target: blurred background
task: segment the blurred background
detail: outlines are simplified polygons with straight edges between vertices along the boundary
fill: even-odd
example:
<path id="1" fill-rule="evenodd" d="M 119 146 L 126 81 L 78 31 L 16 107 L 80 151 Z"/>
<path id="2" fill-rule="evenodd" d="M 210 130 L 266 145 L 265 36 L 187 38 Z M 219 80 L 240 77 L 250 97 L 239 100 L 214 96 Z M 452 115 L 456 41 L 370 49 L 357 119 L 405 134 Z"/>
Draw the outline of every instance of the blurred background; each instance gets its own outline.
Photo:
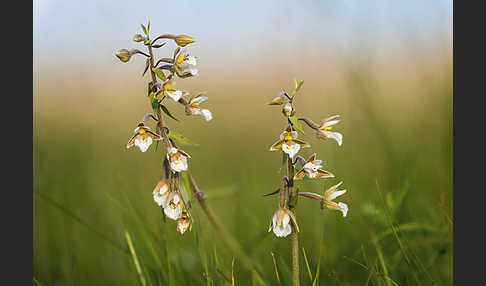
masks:
<path id="1" fill-rule="evenodd" d="M 134 35 L 142 32 L 140 25 L 150 21 L 152 38 L 165 33 L 190 35 L 198 40 L 185 48 L 190 54 L 200 56 L 198 77 L 177 80 L 177 87 L 192 94 L 206 90 L 209 100 L 203 104 L 213 112 L 213 121 L 207 122 L 200 116 L 186 116 L 182 108 L 172 102 L 167 106 L 179 121 L 166 120 L 169 127 L 196 142 L 199 146 L 180 146 L 193 157 L 189 162 L 190 169 L 215 212 L 252 260 L 267 285 L 278 285 L 271 253 L 275 254 L 281 285 L 291 285 L 290 237 L 278 238 L 267 230 L 270 219 L 278 204 L 278 197 L 261 197 L 277 188 L 284 173 L 280 171 L 281 153 L 268 151 L 286 125 L 279 107 L 266 105 L 281 90 L 292 92 L 294 77 L 305 82 L 295 102 L 297 114 L 318 121 L 338 113 L 342 120 L 334 129 L 344 135 L 342 147 L 334 141 L 317 140 L 312 129 L 299 136 L 313 146 L 299 152 L 306 158 L 315 152 L 335 178 L 298 181 L 299 189 L 318 193 L 342 180 L 347 193 L 336 200 L 349 204 L 348 217 L 336 211 L 320 210 L 317 201 L 300 199 L 297 209 L 301 248 L 301 285 L 311 285 L 318 278 L 319 285 L 452 285 L 452 148 L 453 144 L 452 87 L 452 1 L 130 1 L 78 1 L 38 0 L 33 2 L 34 199 L 34 283 L 41 285 L 134 285 L 142 283 L 128 248 L 125 231 L 129 232 L 146 285 L 230 285 L 233 255 L 211 226 L 198 205 L 194 209 L 198 226 L 181 237 L 174 221 L 163 221 L 160 209 L 153 201 L 152 191 L 161 176 L 162 149 L 152 146 L 145 154 L 134 148 L 127 150 L 126 144 L 138 122 L 151 109 L 146 90 L 149 74 L 142 78 L 145 61 L 144 56 L 135 56 L 126 64 L 114 57 L 117 49 L 144 49 L 144 45 L 131 41 Z M 234 275 L 236 285 L 252 285 L 251 276 L 235 256 Z M 170 57 L 176 45 L 170 41 L 156 52 L 156 57 Z"/>

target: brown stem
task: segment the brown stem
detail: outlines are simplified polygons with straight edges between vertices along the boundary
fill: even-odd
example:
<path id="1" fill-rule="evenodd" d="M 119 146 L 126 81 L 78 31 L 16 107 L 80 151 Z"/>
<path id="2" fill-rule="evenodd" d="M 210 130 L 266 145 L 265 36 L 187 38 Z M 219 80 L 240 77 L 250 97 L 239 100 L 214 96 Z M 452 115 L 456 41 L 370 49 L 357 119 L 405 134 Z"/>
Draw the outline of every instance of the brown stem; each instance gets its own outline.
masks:
<path id="1" fill-rule="evenodd" d="M 309 192 L 299 192 L 298 195 L 309 198 L 321 201 L 323 200 L 323 196 L 320 195 L 315 193 Z"/>
<path id="2" fill-rule="evenodd" d="M 163 59 L 159 59 L 155 65 L 154 67 L 156 67 L 161 63 L 163 62 L 171 64 L 174 62 L 173 59 L 167 58 L 161 58 Z"/>
<path id="3" fill-rule="evenodd" d="M 288 178 L 285 176 L 281 182 L 279 200 L 279 207 L 281 208 L 285 208 L 287 199 L 287 192 Z"/>
<path id="4" fill-rule="evenodd" d="M 292 233 L 292 264 L 293 282 L 293 286 L 300 286 L 299 261 L 299 253 L 298 238 L 297 229 L 293 226 Z M 294 167 L 292 163 L 292 159 L 289 155 L 288 160 L 288 174 L 289 180 L 288 182 L 289 210 L 296 214 L 295 208 L 297 201 L 298 196 L 294 192 L 294 179 L 293 181 L 295 171 Z"/>
<path id="5" fill-rule="evenodd" d="M 137 54 L 141 54 L 147 57 L 150 57 L 150 55 L 148 55 L 141 51 L 137 49 L 133 49 L 135 50 L 131 50 L 131 53 L 135 54 L 139 53 Z"/>
<path id="6" fill-rule="evenodd" d="M 160 134 L 167 150 L 172 146 L 169 139 L 167 134 L 168 128 L 164 126 L 164 123 L 163 118 L 161 114 L 161 108 L 159 104 L 157 106 L 157 125 L 160 131 Z M 148 46 L 148 48 L 150 56 L 149 65 L 150 63 L 150 69 L 152 80 L 152 88 L 155 92 L 157 80 L 155 72 L 152 70 L 154 67 L 154 62 L 153 51 L 151 46 Z"/>
<path id="7" fill-rule="evenodd" d="M 154 39 L 150 44 L 151 45 L 153 45 L 157 40 L 165 38 L 170 39 L 175 39 L 176 37 L 176 36 L 169 34 L 163 34 L 165 35 L 161 35 Z"/>
<path id="8" fill-rule="evenodd" d="M 319 129 L 319 125 L 318 125 L 311 120 L 310 119 L 301 117 L 302 118 L 298 118 L 298 120 L 304 121 L 309 127 L 315 130 L 318 130 Z"/>
<path id="9" fill-rule="evenodd" d="M 306 162 L 305 158 L 301 157 L 303 156 L 298 155 L 295 159 L 293 163 L 294 166 L 297 162 L 297 161 L 300 162 L 300 163 L 302 167 L 304 166 Z"/>
<path id="10" fill-rule="evenodd" d="M 141 122 L 143 122 L 145 124 L 148 119 L 151 118 L 155 120 L 156 122 L 157 120 L 157 119 L 153 114 L 149 113 L 150 114 L 146 114 L 142 119 Z"/>

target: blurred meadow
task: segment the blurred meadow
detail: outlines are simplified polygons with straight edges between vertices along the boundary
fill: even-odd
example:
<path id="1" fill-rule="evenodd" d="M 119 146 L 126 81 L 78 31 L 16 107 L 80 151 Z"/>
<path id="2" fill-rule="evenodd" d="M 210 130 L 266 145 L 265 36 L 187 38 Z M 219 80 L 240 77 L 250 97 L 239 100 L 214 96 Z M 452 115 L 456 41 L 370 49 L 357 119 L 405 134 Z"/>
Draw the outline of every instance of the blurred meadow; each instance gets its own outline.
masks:
<path id="1" fill-rule="evenodd" d="M 287 125 L 279 107 L 266 105 L 281 90 L 292 91 L 294 77 L 305 82 L 295 102 L 297 114 L 318 121 L 337 113 L 343 119 L 334 129 L 344 134 L 342 147 L 331 141 L 317 140 L 314 131 L 305 127 L 301 138 L 312 145 L 298 153 L 307 158 L 315 152 L 336 178 L 298 181 L 299 190 L 319 193 L 342 180 L 347 193 L 338 199 L 349 205 L 347 218 L 335 211 L 320 210 L 318 202 L 300 198 L 296 213 L 300 228 L 300 285 L 452 285 L 453 277 L 453 184 L 452 1 L 298 1 L 210 1 L 134 2 L 98 1 L 73 2 L 34 0 L 33 73 L 34 132 L 33 137 L 34 173 L 33 212 L 34 284 L 42 285 L 233 285 L 257 285 L 239 257 L 231 251 L 211 225 L 198 204 L 193 204 L 197 225 L 181 236 L 172 220 L 163 221 L 160 207 L 153 202 L 152 190 L 161 177 L 162 148 L 152 145 L 145 154 L 134 148 L 126 150 L 126 144 L 138 122 L 151 108 L 145 89 L 150 76 L 141 77 L 146 59 L 135 56 L 129 63 L 122 63 L 114 56 L 117 49 L 145 48 L 131 39 L 150 20 L 152 37 L 166 33 L 192 35 L 197 41 L 185 49 L 200 57 L 198 77 L 177 80 L 177 87 L 193 94 L 206 90 L 209 99 L 204 105 L 213 112 L 213 120 L 207 123 L 201 116 L 186 116 L 182 108 L 172 102 L 168 106 L 179 122 L 166 118 L 169 127 L 196 142 L 198 146 L 180 146 L 190 155 L 189 168 L 217 216 L 242 247 L 267 285 L 278 285 L 272 255 L 274 254 L 281 285 L 291 285 L 291 240 L 267 232 L 270 219 L 278 204 L 278 196 L 262 197 L 278 188 L 283 174 L 280 153 L 267 151 Z M 166 46 L 155 51 L 158 57 L 170 56 L 176 45 L 168 40 Z"/>

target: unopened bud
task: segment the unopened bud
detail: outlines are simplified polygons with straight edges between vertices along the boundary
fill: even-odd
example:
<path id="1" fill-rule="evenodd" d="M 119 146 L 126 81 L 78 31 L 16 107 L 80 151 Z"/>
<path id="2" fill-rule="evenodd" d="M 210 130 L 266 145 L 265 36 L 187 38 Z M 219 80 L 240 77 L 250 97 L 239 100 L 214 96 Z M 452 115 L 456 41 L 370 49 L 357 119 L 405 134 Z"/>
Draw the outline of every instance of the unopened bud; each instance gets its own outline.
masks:
<path id="1" fill-rule="evenodd" d="M 135 42 L 140 42 L 146 40 L 146 37 L 144 37 L 140 34 L 136 34 L 133 39 Z"/>
<path id="2" fill-rule="evenodd" d="M 272 105 L 282 105 L 284 101 L 284 97 L 283 99 L 280 95 L 275 97 L 267 104 Z"/>
<path id="3" fill-rule="evenodd" d="M 285 115 L 283 116 L 289 117 L 295 114 L 295 110 L 292 105 L 292 104 L 288 102 L 284 104 L 282 108 L 282 113 Z"/>
<path id="4" fill-rule="evenodd" d="M 186 212 L 183 212 L 181 216 L 181 218 L 179 218 L 177 225 L 177 229 L 182 235 L 190 226 L 190 220 Z"/>
<path id="5" fill-rule="evenodd" d="M 116 52 L 116 56 L 123 62 L 128 62 L 130 60 L 132 53 L 126 49 L 121 49 Z"/>
<path id="6" fill-rule="evenodd" d="M 184 47 L 185 46 L 188 44 L 195 42 L 195 39 L 189 36 L 185 35 L 177 35 L 174 39 L 178 46 Z"/>

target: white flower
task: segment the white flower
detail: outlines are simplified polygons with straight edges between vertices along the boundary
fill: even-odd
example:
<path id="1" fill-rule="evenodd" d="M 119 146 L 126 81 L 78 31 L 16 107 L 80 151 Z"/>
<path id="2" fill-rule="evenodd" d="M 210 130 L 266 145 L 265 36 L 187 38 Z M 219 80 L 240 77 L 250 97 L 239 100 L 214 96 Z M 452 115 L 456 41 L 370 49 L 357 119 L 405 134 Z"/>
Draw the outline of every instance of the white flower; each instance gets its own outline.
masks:
<path id="1" fill-rule="evenodd" d="M 301 148 L 311 147 L 310 146 L 309 144 L 303 141 L 297 139 L 298 135 L 299 134 L 295 131 L 290 131 L 289 128 L 287 130 L 283 132 L 280 136 L 280 140 L 275 143 L 270 147 L 270 151 L 274 151 L 280 149 L 287 154 L 292 158 L 296 155 Z"/>
<path id="2" fill-rule="evenodd" d="M 331 138 L 337 141 L 338 145 L 341 146 L 342 144 L 342 138 L 343 138 L 342 134 L 338 132 L 335 132 L 329 131 L 334 127 L 332 126 L 340 122 L 339 117 L 339 115 L 335 115 L 323 120 L 323 122 L 317 130 L 317 137 L 320 138 Z"/>
<path id="3" fill-rule="evenodd" d="M 322 167 L 322 160 L 317 160 L 316 158 L 316 154 L 314 153 L 304 164 L 302 169 L 295 174 L 294 179 L 296 180 L 301 179 L 306 175 L 310 178 L 327 178 L 334 177 L 334 175 L 327 171 L 321 169 Z"/>
<path id="4" fill-rule="evenodd" d="M 208 97 L 201 94 L 200 94 L 195 97 L 191 98 L 186 106 L 186 114 L 189 115 L 202 115 L 205 119 L 206 121 L 210 121 L 212 118 L 212 112 L 207 109 L 203 109 L 199 108 L 200 104 L 208 99 Z"/>
<path id="5" fill-rule="evenodd" d="M 177 102 L 182 96 L 182 91 L 178 90 L 173 90 L 175 91 L 165 91 L 165 94 L 171 98 L 175 101 Z"/>
<path id="6" fill-rule="evenodd" d="M 347 204 L 341 202 L 337 203 L 333 201 L 336 198 L 346 193 L 346 190 L 337 190 L 337 188 L 343 183 L 341 182 L 331 187 L 326 191 L 325 192 L 323 196 L 323 200 L 321 202 L 321 208 L 325 207 L 332 210 L 338 210 L 342 212 L 344 218 L 346 216 L 348 211 L 348 207 Z"/>
<path id="7" fill-rule="evenodd" d="M 180 218 L 182 214 L 183 204 L 182 199 L 179 193 L 174 191 L 170 191 L 168 195 L 166 208 L 165 206 L 164 211 L 164 212 L 167 216 L 168 217 L 174 220 L 176 220 Z"/>
<path id="8" fill-rule="evenodd" d="M 272 218 L 272 224 L 271 226 L 275 235 L 278 237 L 284 237 L 290 234 L 291 232 L 290 217 L 284 210 L 280 208 L 274 214 Z"/>
<path id="9" fill-rule="evenodd" d="M 161 100 L 166 96 L 170 97 L 172 99 L 177 102 L 181 98 L 183 94 L 182 91 L 174 89 L 175 83 L 170 76 L 169 77 L 162 85 L 162 86 L 161 90 L 157 93 L 156 97 L 160 100 Z"/>
<path id="10" fill-rule="evenodd" d="M 179 172 L 187 170 L 188 168 L 187 158 L 191 158 L 188 154 L 183 151 L 173 147 L 167 152 L 167 157 L 169 161 L 171 169 L 175 172 Z"/>
<path id="11" fill-rule="evenodd" d="M 149 147 L 152 144 L 153 140 L 161 140 L 161 136 L 152 132 L 149 127 L 144 126 L 144 122 L 141 122 L 134 131 L 134 135 L 132 136 L 127 144 L 127 148 L 129 148 L 135 145 L 136 146 L 143 152 L 145 152 Z"/>
<path id="12" fill-rule="evenodd" d="M 293 213 L 288 210 L 284 208 L 278 208 L 274 213 L 272 217 L 268 231 L 270 232 L 272 230 L 277 237 L 284 237 L 289 235 L 292 231 L 291 225 L 290 222 L 292 220 L 295 226 L 297 231 L 298 231 L 298 227 L 295 220 Z"/>
<path id="13" fill-rule="evenodd" d="M 153 193 L 154 201 L 160 206 L 164 208 L 165 208 L 167 204 L 167 200 L 169 192 L 169 185 L 167 181 L 165 180 L 161 180 L 157 185 L 154 190 Z"/>
<path id="14" fill-rule="evenodd" d="M 197 75 L 198 71 L 196 67 L 198 57 L 193 56 L 189 56 L 188 54 L 183 51 L 181 51 L 175 55 L 174 64 L 175 65 L 173 65 L 175 69 L 177 74 L 182 77 L 193 76 Z"/>

